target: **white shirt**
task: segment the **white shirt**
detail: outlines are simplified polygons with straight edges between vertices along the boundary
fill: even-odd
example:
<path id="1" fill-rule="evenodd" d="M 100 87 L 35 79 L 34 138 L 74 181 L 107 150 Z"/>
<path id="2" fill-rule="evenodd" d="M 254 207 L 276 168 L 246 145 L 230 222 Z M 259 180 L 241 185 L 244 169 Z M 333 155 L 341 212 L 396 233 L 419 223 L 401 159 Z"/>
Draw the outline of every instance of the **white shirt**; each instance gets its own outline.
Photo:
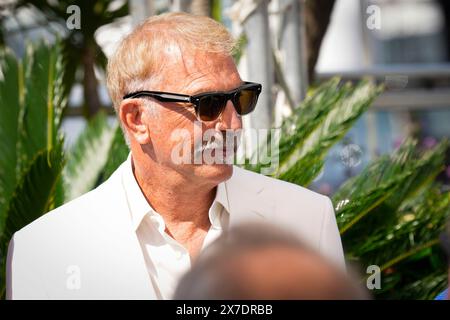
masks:
<path id="1" fill-rule="evenodd" d="M 132 166 L 131 155 L 127 159 L 126 168 L 123 172 L 122 181 L 131 215 L 132 225 L 141 246 L 150 280 L 159 299 L 170 299 L 175 291 L 177 283 L 182 275 L 190 269 L 191 263 L 189 252 L 179 243 L 165 232 L 165 223 L 161 215 L 154 210 L 150 205 L 143 194 L 135 178 Z M 216 196 L 209 210 L 209 217 L 211 226 L 204 240 L 201 250 L 205 248 L 221 235 L 223 229 L 228 228 L 229 220 L 228 199 L 225 184 L 223 182 L 217 186 Z"/>

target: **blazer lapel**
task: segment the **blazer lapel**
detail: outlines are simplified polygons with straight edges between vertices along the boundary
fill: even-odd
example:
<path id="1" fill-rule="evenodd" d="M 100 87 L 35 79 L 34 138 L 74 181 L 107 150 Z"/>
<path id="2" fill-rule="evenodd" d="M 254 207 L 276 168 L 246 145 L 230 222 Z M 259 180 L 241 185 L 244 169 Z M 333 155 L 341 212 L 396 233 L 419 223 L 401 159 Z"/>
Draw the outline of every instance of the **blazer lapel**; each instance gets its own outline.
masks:
<path id="1" fill-rule="evenodd" d="M 271 219 L 275 211 L 275 204 L 271 201 L 267 199 L 273 198 L 268 196 L 269 191 L 263 186 L 254 185 L 251 180 L 246 177 L 242 169 L 235 167 L 233 175 L 229 180 L 225 182 L 229 202 L 230 226 L 231 226 L 248 221 Z"/>
<path id="2" fill-rule="evenodd" d="M 98 188 L 97 192 L 98 199 L 102 206 L 99 210 L 103 216 L 101 220 L 106 222 L 100 227 L 105 234 L 107 241 L 111 241 L 108 247 L 113 247 L 115 251 L 101 258 L 109 261 L 102 261 L 101 265 L 110 265 L 113 269 L 113 277 L 109 280 L 124 288 L 123 296 L 141 299 L 156 299 L 157 297 L 147 270 L 143 254 L 138 240 L 132 226 L 130 213 L 122 183 L 122 171 L 126 169 L 123 164 L 106 183 Z M 257 221 L 263 219 L 271 219 L 275 212 L 275 204 L 267 199 L 273 199 L 268 195 L 271 191 L 260 185 L 255 184 L 247 175 L 249 173 L 239 168 L 234 168 L 234 174 L 225 184 L 228 201 L 227 209 L 230 214 L 230 226 L 247 221 Z"/>
<path id="3" fill-rule="evenodd" d="M 156 294 L 153 288 L 152 283 L 147 270 L 143 254 L 138 240 L 132 226 L 130 214 L 122 183 L 122 172 L 125 168 L 123 164 L 116 171 L 110 179 L 102 185 L 98 191 L 99 202 L 103 204 L 101 211 L 104 216 L 105 223 L 101 226 L 102 231 L 106 233 L 106 238 L 111 242 L 110 247 L 114 248 L 113 252 L 105 257 L 110 260 L 102 262 L 102 265 L 109 265 L 114 268 L 112 281 L 117 282 L 117 285 L 123 287 L 123 296 L 135 299 L 157 299 Z"/>

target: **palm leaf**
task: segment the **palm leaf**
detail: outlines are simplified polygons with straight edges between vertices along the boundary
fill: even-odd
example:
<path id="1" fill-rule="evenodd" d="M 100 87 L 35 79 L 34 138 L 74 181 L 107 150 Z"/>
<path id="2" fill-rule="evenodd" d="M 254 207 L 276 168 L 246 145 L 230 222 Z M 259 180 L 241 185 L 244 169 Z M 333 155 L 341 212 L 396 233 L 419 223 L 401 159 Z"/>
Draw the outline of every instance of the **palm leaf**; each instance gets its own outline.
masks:
<path id="1" fill-rule="evenodd" d="M 102 182 L 108 179 L 111 175 L 127 158 L 130 152 L 130 150 L 126 143 L 122 130 L 119 125 L 118 127 L 117 125 L 114 135 L 111 148 L 110 147 L 109 153 L 107 159 L 108 159 L 103 169 L 100 182 Z"/>
<path id="2" fill-rule="evenodd" d="M 432 273 L 437 278 L 441 277 L 445 269 L 438 253 L 437 236 L 450 212 L 449 194 L 439 190 L 439 186 L 431 187 L 437 174 L 442 170 L 446 151 L 449 144 L 445 139 L 437 147 L 425 152 L 420 152 L 416 141 L 409 140 L 391 155 L 383 156 L 373 162 L 357 176 L 348 180 L 333 197 L 345 252 L 349 261 L 357 261 L 363 266 L 375 264 L 381 266 L 383 273 L 383 289 L 375 293 L 379 297 L 394 297 L 397 289 L 423 286 L 426 291 L 420 297 L 431 297 L 438 290 L 443 289 L 441 285 L 430 286 L 426 284 L 426 276 Z M 302 185 L 308 185 L 322 169 L 326 152 L 343 136 L 356 120 L 368 107 L 382 89 L 364 81 L 354 86 L 348 84 L 341 86 L 336 78 L 313 90 L 301 107 L 295 110 L 293 116 L 285 120 L 282 126 L 279 152 L 280 166 L 276 177 Z M 408 273 L 409 269 L 416 270 L 421 267 L 425 272 Z M 261 163 L 251 168 L 258 169 Z M 433 266 L 429 265 L 433 261 Z"/>
<path id="3" fill-rule="evenodd" d="M 375 86 L 367 81 L 362 81 L 354 87 L 348 84 L 339 89 L 340 93 L 334 94 L 339 98 L 335 101 L 332 99 L 327 99 L 328 103 L 327 107 L 329 111 L 322 110 L 314 112 L 316 115 L 310 120 L 305 116 L 298 129 L 305 133 L 295 135 L 295 147 L 286 158 L 283 154 L 281 141 L 280 144 L 280 168 L 277 174 L 280 179 L 302 185 L 308 185 L 320 171 L 325 157 L 329 149 L 342 138 L 355 122 L 367 109 L 375 98 L 380 92 L 381 88 Z M 314 170 L 306 176 L 301 169 L 308 168 L 312 166 Z M 333 104 L 329 103 L 333 100 Z"/>
<path id="4" fill-rule="evenodd" d="M 438 270 L 420 279 L 399 288 L 391 293 L 390 294 L 391 299 L 411 299 L 428 300 L 432 300 L 448 286 L 448 275 L 445 268 L 444 270 Z"/>
<path id="5" fill-rule="evenodd" d="M 335 204 L 338 224 L 342 235 L 356 225 L 358 221 L 383 203 L 382 207 L 378 210 L 380 214 L 376 221 L 366 224 L 360 224 L 361 226 L 382 225 L 386 224 L 388 219 L 394 217 L 390 213 L 396 211 L 403 200 L 411 196 L 427 183 L 430 183 L 441 169 L 448 143 L 444 139 L 436 148 L 420 155 L 416 153 L 416 141 L 408 141 L 391 156 L 385 156 L 372 163 L 357 176 L 347 181 L 332 197 Z M 353 232 L 349 237 L 357 243 L 358 239 Z M 356 230 L 362 235 L 366 233 Z M 376 212 L 372 215 L 376 216 Z"/>
<path id="6" fill-rule="evenodd" d="M 57 142 L 60 138 L 58 132 L 62 111 L 65 105 L 64 91 L 62 86 L 63 82 L 63 70 L 62 57 L 59 43 L 50 48 L 42 43 L 33 47 L 28 44 L 27 53 L 23 61 L 24 69 L 24 95 L 23 99 L 24 103 L 23 107 L 20 111 L 19 122 L 19 138 L 18 151 L 20 155 L 18 172 L 20 173 L 21 169 L 28 166 L 28 162 L 34 157 L 37 152 L 44 149 L 51 149 Z"/>
<path id="7" fill-rule="evenodd" d="M 31 162 L 29 168 L 25 169 L 22 178 L 13 194 L 12 198 L 9 205 L 5 227 L 2 234 L 3 240 L 10 239 L 14 232 L 22 228 L 47 212 L 52 204 L 54 191 L 62 170 L 64 164 L 62 148 L 59 144 L 57 147 L 49 151 L 45 150 L 38 152 L 35 158 Z"/>
<path id="8" fill-rule="evenodd" d="M 64 106 L 64 97 L 61 86 L 63 75 L 62 59 L 59 55 L 59 43 L 50 48 L 42 43 L 34 47 L 28 46 L 26 55 L 22 61 L 18 60 L 7 49 L 2 53 L 1 64 L 3 78 L 0 82 L 0 168 L 0 226 L 0 230 L 4 228 L 4 223 L 7 217 L 6 210 L 8 203 L 17 183 L 21 178 L 23 169 L 30 167 L 30 161 L 34 159 L 37 153 L 45 149 L 50 149 L 61 142 L 61 137 L 57 134 L 59 127 L 62 110 Z"/>
<path id="9" fill-rule="evenodd" d="M 6 259 L 6 254 L 9 241 L 14 233 L 30 223 L 48 211 L 52 207 L 54 191 L 60 176 L 64 161 L 61 146 L 50 151 L 45 150 L 37 154 L 36 158 L 31 161 L 30 167 L 25 169 L 22 178 L 12 196 L 7 211 L 5 225 L 0 234 L 0 265 L 2 272 L 0 279 L 0 296 L 4 296 L 5 284 L 5 279 L 4 275 Z"/>
<path id="10" fill-rule="evenodd" d="M 393 282 L 392 278 L 396 278 L 395 290 L 388 285 L 377 295 L 384 296 L 389 292 L 394 293 L 402 286 L 416 285 L 420 284 L 427 286 L 423 279 L 427 279 L 430 274 L 446 275 L 447 270 L 445 260 L 438 247 L 439 242 L 438 237 L 450 214 L 450 192 L 443 192 L 439 190 L 440 186 L 436 185 L 429 189 L 422 191 L 419 197 L 406 201 L 402 210 L 395 214 L 395 223 L 387 224 L 378 229 L 375 233 L 368 235 L 364 242 L 348 247 L 348 253 L 365 265 L 379 265 L 383 273 L 382 284 Z M 442 290 L 442 286 L 438 286 L 428 297 L 434 296 Z M 431 265 L 432 260 L 437 260 L 436 265 Z M 410 293 L 403 291 L 406 296 Z M 408 270 L 415 270 L 409 273 Z"/>
<path id="11" fill-rule="evenodd" d="M 23 91 L 23 73 L 21 72 L 22 66 L 15 58 L 9 50 L 6 50 L 1 53 L 0 60 L 0 68 L 1 72 L 0 83 L 0 230 L 3 229 L 6 216 L 6 212 L 9 200 L 15 188 L 17 181 L 16 169 L 17 159 L 17 154 L 16 147 L 18 139 L 18 120 L 21 91 Z"/>
<path id="12" fill-rule="evenodd" d="M 298 108 L 294 109 L 292 115 L 284 120 L 280 128 L 280 138 L 278 148 L 278 153 L 270 156 L 278 157 L 279 161 L 279 166 L 283 166 L 286 162 L 296 151 L 302 147 L 303 143 L 312 131 L 318 127 L 343 94 L 344 90 L 340 90 L 340 82 L 339 78 L 333 78 L 310 93 Z M 267 146 L 263 143 L 252 158 L 253 160 L 259 155 L 269 155 L 266 150 Z M 252 162 L 246 164 L 246 168 L 257 172 L 261 172 L 261 161 L 258 157 L 259 162 L 255 165 L 249 164 Z M 270 133 L 266 141 L 272 141 Z"/>
<path id="13" fill-rule="evenodd" d="M 70 151 L 67 165 L 64 170 L 64 178 L 66 197 L 66 201 L 71 200 L 93 189 L 97 184 L 103 169 L 108 160 L 110 149 L 112 145 L 114 134 L 116 130 L 116 126 L 110 126 L 106 115 L 100 112 L 88 123 L 86 128 L 80 136 Z"/>
<path id="14" fill-rule="evenodd" d="M 63 108 L 65 103 L 64 89 L 62 85 L 63 74 L 64 70 L 58 42 L 50 48 L 42 43 L 36 46 L 28 46 L 26 55 L 23 60 L 18 60 L 7 50 L 1 53 L 0 106 L 0 239 L 0 267 L 4 269 L 6 256 L 6 248 L 13 233 L 54 207 L 61 202 L 62 188 L 58 187 L 61 183 L 59 177 L 64 164 L 62 151 L 63 139 L 58 132 Z M 0 296 L 4 293 L 5 284 L 4 273 L 0 279 Z"/>

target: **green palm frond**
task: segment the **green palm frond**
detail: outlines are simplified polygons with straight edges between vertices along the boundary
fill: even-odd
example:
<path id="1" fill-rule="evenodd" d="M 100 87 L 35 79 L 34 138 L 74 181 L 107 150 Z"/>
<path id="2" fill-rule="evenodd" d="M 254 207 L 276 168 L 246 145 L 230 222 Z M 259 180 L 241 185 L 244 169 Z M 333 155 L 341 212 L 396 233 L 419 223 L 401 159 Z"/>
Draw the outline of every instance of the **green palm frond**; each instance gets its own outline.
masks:
<path id="1" fill-rule="evenodd" d="M 337 77 L 320 86 L 316 91 L 309 94 L 299 107 L 293 110 L 293 114 L 284 120 L 280 128 L 281 131 L 279 143 L 278 154 L 273 156 L 277 156 L 279 160 L 279 166 L 283 166 L 289 157 L 297 150 L 302 147 L 303 143 L 306 138 L 314 129 L 318 127 L 329 111 L 340 97 L 343 92 L 338 90 L 340 81 Z M 254 165 L 247 165 L 246 168 L 257 172 L 261 172 L 261 163 Z M 257 154 L 267 154 L 264 149 Z M 270 137 L 265 141 L 271 141 Z M 267 148 L 264 144 L 261 148 Z"/>
<path id="2" fill-rule="evenodd" d="M 293 126 L 297 129 L 292 136 L 286 135 L 280 142 L 280 167 L 277 175 L 280 179 L 302 185 L 308 185 L 321 170 L 325 156 L 330 148 L 342 138 L 360 116 L 364 113 L 381 91 L 381 87 L 377 87 L 368 81 L 362 81 L 354 86 L 348 83 L 340 87 L 337 78 L 323 88 L 321 87 L 314 92 L 312 97 L 299 109 L 297 116 L 301 119 L 294 124 L 285 123 L 283 130 Z M 311 172 L 305 172 L 304 168 L 312 168 Z"/>
<path id="3" fill-rule="evenodd" d="M 58 144 L 58 147 L 48 151 L 44 150 L 37 153 L 35 159 L 31 161 L 31 165 L 26 169 L 13 195 L 9 205 L 7 217 L 2 237 L 9 240 L 14 232 L 22 228 L 47 212 L 52 205 L 55 188 L 64 164 L 62 146 Z"/>
<path id="4" fill-rule="evenodd" d="M 80 136 L 72 149 L 68 158 L 68 163 L 64 170 L 64 179 L 65 183 L 64 190 L 66 194 L 66 202 L 89 191 L 108 179 L 113 172 L 125 161 L 130 151 L 125 139 L 121 128 L 117 123 L 109 126 L 106 115 L 99 113 L 93 120 L 89 122 L 86 129 Z"/>
<path id="5" fill-rule="evenodd" d="M 429 278 L 430 274 L 435 274 L 435 277 L 447 277 L 447 266 L 440 249 L 438 237 L 450 215 L 450 193 L 441 191 L 437 184 L 431 188 L 422 192 L 419 197 L 406 201 L 402 210 L 395 214 L 395 222 L 384 225 L 372 234 L 365 238 L 365 242 L 349 246 L 349 254 L 357 258 L 363 265 L 370 265 L 375 264 L 380 266 L 382 273 L 382 290 L 376 293 L 381 297 L 391 297 L 400 296 L 399 289 L 406 297 L 410 294 L 405 287 L 422 285 L 424 288 L 422 293 L 416 292 L 416 298 L 433 298 L 443 289 L 443 285 L 437 286 L 428 295 L 426 289 L 431 283 Z M 390 287 L 388 283 L 395 283 L 395 287 Z"/>
<path id="6" fill-rule="evenodd" d="M 342 235 L 353 227 L 363 226 L 367 224 L 357 224 L 358 221 L 383 203 L 379 210 L 382 214 L 376 220 L 382 225 L 387 222 L 386 219 L 392 218 L 391 212 L 395 212 L 403 200 L 412 195 L 424 185 L 433 181 L 434 177 L 441 171 L 445 156 L 445 152 L 448 147 L 448 143 L 445 139 L 435 148 L 423 154 L 417 154 L 416 141 L 408 141 L 392 155 L 382 157 L 372 163 L 357 176 L 347 181 L 333 196 L 336 210 L 338 224 Z M 353 234 L 352 238 L 356 241 Z"/>
<path id="7" fill-rule="evenodd" d="M 0 230 L 3 229 L 8 203 L 16 186 L 17 180 L 16 169 L 17 159 L 18 123 L 20 99 L 21 95 L 20 92 L 23 91 L 23 73 L 21 72 L 22 66 L 20 62 L 16 60 L 12 53 L 9 50 L 1 51 L 0 62 L 0 134 Z"/>
<path id="8" fill-rule="evenodd" d="M 438 270 L 420 279 L 401 287 L 394 291 L 390 293 L 389 298 L 394 299 L 406 299 L 410 300 L 412 299 L 419 300 L 432 300 L 448 286 L 448 276 L 446 270 Z"/>
<path id="9" fill-rule="evenodd" d="M 445 263 L 434 254 L 438 247 L 438 236 L 450 214 L 450 193 L 441 191 L 439 185 L 434 185 L 434 178 L 442 170 L 446 151 L 449 145 L 446 139 L 431 150 L 420 152 L 415 140 L 408 140 L 391 155 L 383 156 L 373 162 L 357 176 L 350 179 L 334 194 L 333 201 L 336 206 L 337 220 L 348 261 L 356 261 L 362 266 L 378 265 L 382 272 L 382 290 L 375 292 L 378 297 L 393 298 L 397 290 L 414 282 L 419 285 L 421 279 L 428 275 L 425 271 L 432 272 L 439 270 L 445 273 Z M 441 260 L 441 267 L 424 267 L 430 259 Z M 418 268 L 425 270 L 423 274 L 416 273 L 408 275 L 408 269 L 416 270 Z"/>
<path id="10" fill-rule="evenodd" d="M 415 254 L 419 247 L 419 251 L 438 244 L 438 235 L 441 230 L 450 211 L 450 192 L 441 192 L 436 185 L 422 193 L 418 198 L 419 202 L 415 203 L 418 200 L 413 198 L 411 202 L 407 201 L 404 208 L 393 214 L 393 223 L 378 226 L 377 230 L 367 235 L 364 242 L 353 242 L 349 249 L 351 254 L 360 258 L 369 259 L 374 264 L 380 265 L 381 269 L 385 270 Z"/>
<path id="11" fill-rule="evenodd" d="M 6 249 L 11 236 L 16 231 L 56 206 L 62 203 L 61 172 L 64 162 L 64 156 L 62 151 L 63 139 L 59 132 L 61 116 L 65 103 L 65 90 L 62 85 L 64 69 L 59 42 L 50 47 L 42 43 L 35 46 L 28 45 L 26 55 L 22 60 L 16 59 L 12 53 L 7 49 L 1 53 L 0 58 L 1 73 L 0 80 L 0 266 L 4 271 L 6 256 Z M 4 294 L 5 283 L 4 272 L 0 278 L 0 296 Z"/>
<path id="12" fill-rule="evenodd" d="M 65 197 L 66 201 L 71 200 L 91 190 L 97 185 L 102 171 L 108 160 L 110 149 L 112 145 L 114 134 L 116 130 L 116 126 L 111 126 L 108 122 L 107 116 L 103 113 L 99 113 L 87 124 L 86 128 L 79 137 L 69 153 L 67 165 L 64 169 Z"/>
<path id="13" fill-rule="evenodd" d="M 28 46 L 26 55 L 23 60 L 17 60 L 9 50 L 4 51 L 1 58 L 2 78 L 0 82 L 0 120 L 1 124 L 0 133 L 0 150 L 2 150 L 0 157 L 0 191 L 0 228 L 4 227 L 3 223 L 7 218 L 6 209 L 17 184 L 22 178 L 23 170 L 29 168 L 37 153 L 55 148 L 63 142 L 58 133 L 61 115 L 65 100 L 61 87 L 64 69 L 60 55 L 59 44 L 49 47 L 42 43 L 34 47 Z"/>
<path id="14" fill-rule="evenodd" d="M 62 89 L 64 67 L 62 63 L 61 46 L 58 44 L 50 47 L 42 43 L 36 46 L 27 45 L 27 53 L 23 60 L 23 75 L 24 83 L 22 100 L 24 106 L 20 109 L 19 122 L 19 142 L 18 146 L 19 162 L 18 172 L 20 173 L 21 168 L 28 166 L 28 162 L 34 157 L 37 152 L 44 149 L 51 149 L 62 138 L 58 136 L 58 131 L 62 113 L 66 100 Z"/>
<path id="15" fill-rule="evenodd" d="M 445 264 L 439 256 L 438 235 L 449 215 L 449 193 L 442 191 L 439 185 L 434 185 L 435 178 L 442 169 L 449 142 L 444 139 L 440 144 L 428 151 L 420 151 L 416 140 L 408 140 L 391 155 L 382 156 L 371 163 L 358 175 L 346 181 L 334 195 L 333 200 L 346 255 L 349 261 L 356 261 L 360 266 L 379 265 L 383 274 L 383 288 L 374 294 L 381 298 L 392 298 L 400 287 L 406 290 L 423 286 L 424 290 L 421 294 L 415 290 L 417 297 L 431 297 L 442 289 L 442 283 L 431 285 L 426 283 L 428 275 L 435 274 L 434 280 L 440 278 L 445 270 Z M 341 85 L 339 79 L 334 79 L 310 91 L 308 98 L 282 123 L 279 150 L 280 167 L 275 177 L 301 185 L 307 185 L 321 172 L 327 151 L 341 139 L 354 123 L 367 109 L 383 88 L 366 81 L 353 85 L 349 84 Z M 408 268 L 423 268 L 423 273 L 409 273 Z M 262 165 L 258 164 L 249 168 L 257 171 Z"/>
<path id="16" fill-rule="evenodd" d="M 328 115 L 337 105 L 342 100 L 344 95 L 348 95 L 351 88 L 350 84 L 342 86 L 339 78 L 333 78 L 320 86 L 314 90 L 310 90 L 305 100 L 301 103 L 299 107 L 293 110 L 293 114 L 284 120 L 280 128 L 280 136 L 277 154 L 271 156 L 276 156 L 279 160 L 279 167 L 275 175 L 278 177 L 295 165 L 299 155 L 305 142 L 314 130 L 318 129 Z M 261 172 L 261 162 L 254 165 L 247 164 L 245 168 L 257 172 Z M 268 154 L 266 151 L 267 146 L 263 144 L 256 154 Z M 316 157 L 321 155 L 320 150 L 315 150 Z M 299 175 L 302 171 L 295 170 Z M 269 138 L 265 141 L 271 141 L 269 132 Z"/>
<path id="17" fill-rule="evenodd" d="M 106 181 L 111 175 L 119 166 L 121 164 L 126 160 L 130 150 L 126 142 L 121 128 L 118 125 L 115 130 L 111 147 L 108 154 L 107 161 L 103 169 L 101 176 L 100 182 Z"/>

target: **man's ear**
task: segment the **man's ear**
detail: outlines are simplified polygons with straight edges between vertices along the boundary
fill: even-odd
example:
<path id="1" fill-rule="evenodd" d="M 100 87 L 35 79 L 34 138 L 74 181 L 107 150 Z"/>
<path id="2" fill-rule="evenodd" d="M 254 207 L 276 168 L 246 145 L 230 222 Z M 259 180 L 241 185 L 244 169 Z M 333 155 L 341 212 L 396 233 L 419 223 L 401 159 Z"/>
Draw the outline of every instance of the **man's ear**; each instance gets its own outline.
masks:
<path id="1" fill-rule="evenodd" d="M 150 141 L 150 134 L 147 123 L 145 121 L 146 117 L 144 115 L 145 110 L 145 106 L 140 100 L 134 99 L 128 99 L 125 101 L 123 101 L 119 108 L 119 114 L 120 120 L 122 124 L 127 131 L 129 136 L 131 136 L 140 144 L 148 144 Z"/>

